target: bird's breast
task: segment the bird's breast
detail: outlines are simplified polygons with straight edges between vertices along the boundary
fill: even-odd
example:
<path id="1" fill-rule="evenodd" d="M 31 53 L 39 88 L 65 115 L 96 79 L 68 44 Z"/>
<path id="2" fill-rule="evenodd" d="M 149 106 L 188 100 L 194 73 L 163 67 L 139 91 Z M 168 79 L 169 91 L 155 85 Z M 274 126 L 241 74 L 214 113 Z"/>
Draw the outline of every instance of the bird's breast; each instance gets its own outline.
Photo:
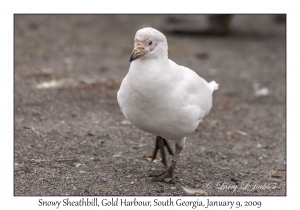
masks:
<path id="1" fill-rule="evenodd" d="M 177 94 L 171 87 L 167 88 L 162 85 L 161 87 L 158 85 L 146 86 L 145 83 L 143 85 L 133 86 L 125 80 L 120 89 L 118 96 L 118 100 L 123 113 L 130 123 L 139 128 L 149 133 L 166 137 L 166 138 L 176 140 L 182 138 L 194 130 L 198 123 L 198 119 L 196 119 L 197 112 L 193 111 L 198 109 L 198 107 L 186 107 L 184 101 L 179 99 Z"/>

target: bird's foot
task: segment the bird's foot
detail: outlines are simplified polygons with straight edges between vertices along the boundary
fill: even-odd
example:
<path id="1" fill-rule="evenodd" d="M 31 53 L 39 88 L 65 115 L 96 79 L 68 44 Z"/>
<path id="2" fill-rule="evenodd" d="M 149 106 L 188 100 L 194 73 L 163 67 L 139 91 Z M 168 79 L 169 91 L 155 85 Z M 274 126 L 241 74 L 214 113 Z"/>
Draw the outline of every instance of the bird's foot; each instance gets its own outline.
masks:
<path id="1" fill-rule="evenodd" d="M 167 166 L 167 162 L 165 152 L 165 147 L 166 147 L 170 155 L 174 156 L 174 154 L 167 141 L 167 140 L 159 136 L 157 136 L 155 147 L 152 157 L 152 160 L 155 160 L 156 158 L 157 151 L 160 149 L 161 151 L 162 163 L 166 166 Z"/>
<path id="2" fill-rule="evenodd" d="M 175 183 L 174 170 L 175 166 L 175 162 L 172 161 L 172 165 L 169 167 L 163 172 L 159 174 L 151 174 L 150 177 L 155 177 L 155 180 L 160 182 L 163 181 L 167 183 L 173 183 L 173 184 Z"/>

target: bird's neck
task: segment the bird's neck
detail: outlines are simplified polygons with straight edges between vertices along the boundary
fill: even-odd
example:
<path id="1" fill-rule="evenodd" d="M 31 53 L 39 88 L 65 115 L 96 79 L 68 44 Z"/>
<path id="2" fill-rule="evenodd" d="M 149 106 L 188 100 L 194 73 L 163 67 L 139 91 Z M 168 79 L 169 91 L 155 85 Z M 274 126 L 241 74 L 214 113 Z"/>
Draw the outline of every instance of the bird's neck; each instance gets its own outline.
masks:
<path id="1" fill-rule="evenodd" d="M 153 88 L 154 89 L 165 89 L 171 78 L 170 67 L 169 61 L 167 55 L 163 56 L 161 56 L 150 58 L 141 58 L 132 62 L 130 68 L 128 76 L 129 77 L 131 78 L 131 81 L 135 81 L 133 85 L 131 86 L 135 86 L 138 91 L 145 92 L 151 92 Z"/>
<path id="2" fill-rule="evenodd" d="M 153 75 L 158 74 L 164 74 L 164 72 L 168 71 L 169 67 L 169 60 L 167 55 L 161 54 L 154 57 L 141 58 L 137 60 L 132 62 L 131 65 L 130 69 L 136 70 L 135 71 L 136 73 L 141 74 Z"/>

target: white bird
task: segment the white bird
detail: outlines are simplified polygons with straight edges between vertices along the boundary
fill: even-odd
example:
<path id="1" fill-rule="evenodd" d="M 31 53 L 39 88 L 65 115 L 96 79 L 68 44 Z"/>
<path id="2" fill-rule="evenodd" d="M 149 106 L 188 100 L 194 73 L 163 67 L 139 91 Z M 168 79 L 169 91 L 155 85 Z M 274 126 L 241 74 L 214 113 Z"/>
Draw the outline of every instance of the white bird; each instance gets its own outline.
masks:
<path id="1" fill-rule="evenodd" d="M 203 117 L 208 114 L 212 106 L 212 94 L 214 90 L 218 89 L 218 84 L 214 81 L 208 83 L 192 70 L 186 67 L 178 65 L 173 61 L 168 59 L 168 46 L 166 37 L 157 30 L 149 27 L 138 30 L 134 39 L 134 49 L 131 55 L 129 72 L 123 80 L 117 95 L 118 101 L 123 114 L 130 123 L 143 131 L 156 135 L 156 147 L 152 158 L 154 158 L 158 149 L 160 148 L 164 157 L 164 145 L 172 155 L 172 152 L 165 139 L 175 141 L 175 155 L 170 166 L 162 174 L 156 175 L 158 181 L 175 182 L 174 175 L 174 169 L 180 153 L 185 144 L 186 136 L 195 131 Z M 165 156 L 162 161 L 166 165 Z"/>

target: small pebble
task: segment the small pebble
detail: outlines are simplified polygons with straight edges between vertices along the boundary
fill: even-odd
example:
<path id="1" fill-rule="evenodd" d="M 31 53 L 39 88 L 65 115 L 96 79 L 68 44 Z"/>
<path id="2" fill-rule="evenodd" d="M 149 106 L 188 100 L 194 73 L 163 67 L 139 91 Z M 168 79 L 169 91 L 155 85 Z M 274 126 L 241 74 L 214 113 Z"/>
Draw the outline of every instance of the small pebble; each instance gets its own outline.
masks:
<path id="1" fill-rule="evenodd" d="M 243 136 L 247 136 L 248 134 L 245 132 L 240 130 L 236 130 L 237 133 Z"/>
<path id="2" fill-rule="evenodd" d="M 170 178 L 166 178 L 165 177 L 164 182 L 168 183 L 172 181 L 172 179 Z"/>
<path id="3" fill-rule="evenodd" d="M 76 169 L 77 168 L 83 164 L 77 163 L 75 165 Z"/>
<path id="4" fill-rule="evenodd" d="M 196 57 L 199 59 L 207 59 L 209 56 L 209 54 L 204 52 L 200 52 L 196 54 Z"/>
<path id="5" fill-rule="evenodd" d="M 160 182 L 158 182 L 158 186 L 159 184 L 162 188 L 164 185 L 164 184 Z"/>
<path id="6" fill-rule="evenodd" d="M 115 158 L 118 158 L 122 156 L 122 155 L 117 154 L 112 156 Z"/>
<path id="7" fill-rule="evenodd" d="M 125 120 L 124 120 L 120 123 L 123 125 L 129 125 L 130 124 L 129 121 Z"/>
<path id="8" fill-rule="evenodd" d="M 170 187 L 171 190 L 176 190 L 176 187 Z"/>
<path id="9" fill-rule="evenodd" d="M 91 136 L 95 136 L 95 135 L 93 132 L 89 132 L 88 135 Z"/>

